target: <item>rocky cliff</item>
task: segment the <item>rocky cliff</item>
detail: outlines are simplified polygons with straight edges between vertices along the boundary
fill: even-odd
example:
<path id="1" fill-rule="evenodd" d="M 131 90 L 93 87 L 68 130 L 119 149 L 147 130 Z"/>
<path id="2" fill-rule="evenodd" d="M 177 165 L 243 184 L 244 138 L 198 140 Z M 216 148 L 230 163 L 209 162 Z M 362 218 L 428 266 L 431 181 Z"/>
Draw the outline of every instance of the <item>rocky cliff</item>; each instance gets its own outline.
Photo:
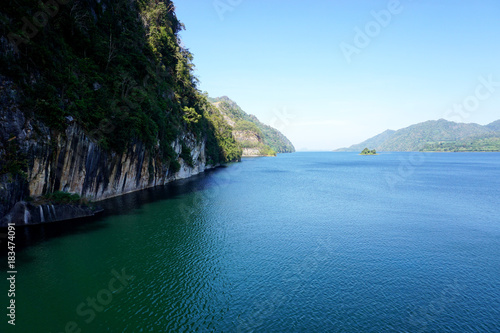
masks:
<path id="1" fill-rule="evenodd" d="M 126 193 L 164 184 L 176 179 L 188 177 L 220 164 L 241 159 L 242 150 L 232 135 L 231 128 L 197 87 L 192 54 L 182 44 L 178 33 L 185 27 L 177 18 L 172 0 L 143 1 L 135 0 L 90 0 L 60 3 L 34 0 L 5 0 L 0 5 L 0 127 L 0 224 L 11 221 L 20 224 L 47 222 L 93 214 L 98 210 L 88 201 L 97 201 Z"/>
<path id="2" fill-rule="evenodd" d="M 68 205 L 63 206 L 47 204 L 36 205 L 24 202 L 25 199 L 39 199 L 45 194 L 60 191 L 77 194 L 84 199 L 97 201 L 127 193 L 164 184 L 177 179 L 187 178 L 215 165 L 207 165 L 205 140 L 198 140 L 192 132 L 181 133 L 171 145 L 176 154 L 178 165 L 173 169 L 171 163 L 165 163 L 153 152 L 157 150 L 149 150 L 139 141 L 131 142 L 122 153 L 111 152 L 103 149 L 69 116 L 67 120 L 66 129 L 62 132 L 54 132 L 42 122 L 32 118 L 27 118 L 19 108 L 17 97 L 18 93 L 12 81 L 0 76 L 0 157 L 3 161 L 3 173 L 0 177 L 0 219 L 5 216 L 3 224 L 12 221 L 18 224 L 48 222 L 94 214 L 95 210 L 78 207 L 72 212 Z M 187 161 L 181 156 L 186 147 L 189 154 Z M 15 146 L 14 154 L 9 154 L 8 146 Z"/>
<path id="3" fill-rule="evenodd" d="M 171 145 L 179 156 L 182 149 L 181 141 L 191 150 L 190 155 L 193 161 L 192 166 L 188 165 L 182 158 L 178 157 L 180 167 L 178 171 L 172 172 L 169 164 L 163 164 L 139 142 L 128 145 L 123 153 L 113 153 L 105 151 L 86 135 L 78 125 L 69 125 L 66 131 L 51 139 L 48 135 L 37 140 L 31 137 L 27 137 L 26 148 L 29 156 L 28 175 L 29 191 L 31 196 L 39 196 L 48 192 L 62 191 L 72 193 L 77 193 L 81 196 L 93 200 L 99 200 L 146 188 L 164 184 L 175 179 L 185 178 L 203 171 L 206 169 L 205 142 L 198 142 L 191 133 L 184 133 Z"/>

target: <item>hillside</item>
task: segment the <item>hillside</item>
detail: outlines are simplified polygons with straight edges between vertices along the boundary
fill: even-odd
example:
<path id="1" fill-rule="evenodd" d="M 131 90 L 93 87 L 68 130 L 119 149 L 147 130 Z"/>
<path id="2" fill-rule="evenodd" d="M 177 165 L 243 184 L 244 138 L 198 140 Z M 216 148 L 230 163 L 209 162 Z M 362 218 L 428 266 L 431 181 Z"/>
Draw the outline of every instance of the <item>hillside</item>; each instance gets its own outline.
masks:
<path id="1" fill-rule="evenodd" d="M 500 120 L 496 120 L 498 121 L 495 121 L 485 126 L 489 129 L 496 132 L 500 132 Z"/>
<path id="2" fill-rule="evenodd" d="M 388 130 L 359 144 L 353 145 L 348 148 L 340 149 L 336 151 L 358 151 L 365 147 L 379 151 L 485 151 L 500 151 L 497 146 L 496 138 L 500 137 L 500 121 L 496 121 L 490 124 L 483 126 L 472 123 L 457 123 L 442 119 L 435 121 L 428 121 L 410 126 L 396 131 Z"/>
<path id="3" fill-rule="evenodd" d="M 225 119 L 233 128 L 233 134 L 243 149 L 243 155 L 249 156 L 258 155 L 274 155 L 277 153 L 288 153 L 296 151 L 293 144 L 280 132 L 276 129 L 261 122 L 253 115 L 248 114 L 241 109 L 236 103 L 224 95 L 223 97 L 209 99 L 217 107 Z"/>
<path id="4" fill-rule="evenodd" d="M 0 153 L 0 218 L 19 202 L 16 209 L 20 216 L 37 216 L 41 214 L 28 214 L 40 198 L 54 198 L 50 194 L 60 191 L 72 193 L 84 199 L 99 200 L 129 192 L 164 184 L 174 179 L 185 178 L 226 162 L 240 160 L 242 151 L 232 134 L 232 130 L 220 113 L 197 88 L 197 80 L 193 74 L 193 55 L 181 44 L 178 34 L 185 26 L 177 19 L 172 1 L 126 0 L 94 0 L 78 1 L 67 5 L 33 0 L 4 0 L 0 6 Z M 35 26 L 31 21 L 41 13 L 47 17 L 45 24 Z"/>
<path id="5" fill-rule="evenodd" d="M 396 131 L 388 129 L 380 134 L 377 135 L 373 137 L 358 144 L 353 145 L 348 148 L 342 148 L 335 151 L 361 151 L 366 147 L 378 147 L 391 137 Z"/>
<path id="6" fill-rule="evenodd" d="M 474 137 L 457 141 L 442 141 L 438 142 L 428 143 L 422 148 L 422 151 L 443 152 L 500 152 L 500 134 L 495 134 L 497 135 L 485 136 L 478 138 L 474 138 Z"/>

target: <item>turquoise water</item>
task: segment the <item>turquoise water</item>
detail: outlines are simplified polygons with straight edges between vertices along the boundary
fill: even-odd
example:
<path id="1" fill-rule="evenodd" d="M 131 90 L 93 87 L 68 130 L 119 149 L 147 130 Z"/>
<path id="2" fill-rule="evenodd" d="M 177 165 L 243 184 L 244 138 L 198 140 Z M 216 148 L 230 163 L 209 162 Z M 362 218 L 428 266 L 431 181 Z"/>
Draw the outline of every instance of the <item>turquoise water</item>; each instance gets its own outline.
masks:
<path id="1" fill-rule="evenodd" d="M 399 153 L 365 156 L 349 153 L 294 153 L 271 158 L 254 158 L 158 189 L 133 194 L 105 202 L 108 212 L 97 219 L 66 224 L 55 224 L 17 230 L 19 242 L 24 244 L 17 254 L 16 332 L 224 332 L 500 332 L 500 153 L 425 154 Z"/>

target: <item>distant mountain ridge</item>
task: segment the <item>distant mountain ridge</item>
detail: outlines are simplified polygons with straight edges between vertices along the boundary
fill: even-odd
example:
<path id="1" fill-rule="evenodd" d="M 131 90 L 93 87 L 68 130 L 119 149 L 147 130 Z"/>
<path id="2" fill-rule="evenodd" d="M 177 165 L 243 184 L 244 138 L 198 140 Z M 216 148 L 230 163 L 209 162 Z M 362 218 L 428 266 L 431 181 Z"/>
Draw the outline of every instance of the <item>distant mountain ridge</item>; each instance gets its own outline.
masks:
<path id="1" fill-rule="evenodd" d="M 493 122 L 485 126 L 488 128 L 493 131 L 500 132 L 500 119 L 498 120 Z"/>
<path id="2" fill-rule="evenodd" d="M 382 133 L 364 141 L 346 148 L 337 149 L 336 151 L 354 151 L 358 152 L 366 147 L 380 151 L 500 151 L 500 119 L 484 126 L 473 123 L 457 123 L 441 119 L 418 123 L 396 131 L 391 130 L 387 130 Z"/>
<path id="3" fill-rule="evenodd" d="M 233 130 L 233 136 L 243 149 L 243 156 L 259 156 L 274 155 L 277 153 L 288 153 L 295 152 L 295 148 L 286 136 L 276 129 L 263 123 L 255 116 L 244 112 L 236 103 L 226 96 L 211 98 L 208 100 L 220 111 L 224 118 Z"/>
<path id="4" fill-rule="evenodd" d="M 335 150 L 337 151 L 346 151 L 344 152 L 353 151 L 361 151 L 365 148 L 370 147 L 378 147 L 391 137 L 396 131 L 389 129 L 369 139 L 364 141 L 361 143 L 353 145 L 348 148 L 343 148 Z"/>

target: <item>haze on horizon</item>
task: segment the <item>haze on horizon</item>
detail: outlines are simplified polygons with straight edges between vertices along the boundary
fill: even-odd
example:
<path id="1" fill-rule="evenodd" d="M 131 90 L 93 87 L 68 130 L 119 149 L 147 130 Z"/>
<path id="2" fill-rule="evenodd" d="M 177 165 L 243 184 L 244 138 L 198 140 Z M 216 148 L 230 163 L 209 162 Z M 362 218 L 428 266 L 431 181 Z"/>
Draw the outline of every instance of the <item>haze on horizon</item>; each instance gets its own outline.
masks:
<path id="1" fill-rule="evenodd" d="M 500 46 L 498 42 L 500 1 L 488 0 L 479 2 L 421 1 L 316 1 L 306 4 L 302 1 L 226 0 L 176 0 L 176 14 L 187 29 L 180 34 L 184 45 L 194 54 L 195 74 L 200 79 L 199 88 L 213 97 L 226 95 L 239 104 L 245 112 L 255 115 L 262 121 L 282 131 L 293 143 L 298 150 L 330 150 L 358 143 L 387 129 L 397 130 L 415 123 L 442 118 L 458 122 L 487 124 L 500 118 Z"/>

